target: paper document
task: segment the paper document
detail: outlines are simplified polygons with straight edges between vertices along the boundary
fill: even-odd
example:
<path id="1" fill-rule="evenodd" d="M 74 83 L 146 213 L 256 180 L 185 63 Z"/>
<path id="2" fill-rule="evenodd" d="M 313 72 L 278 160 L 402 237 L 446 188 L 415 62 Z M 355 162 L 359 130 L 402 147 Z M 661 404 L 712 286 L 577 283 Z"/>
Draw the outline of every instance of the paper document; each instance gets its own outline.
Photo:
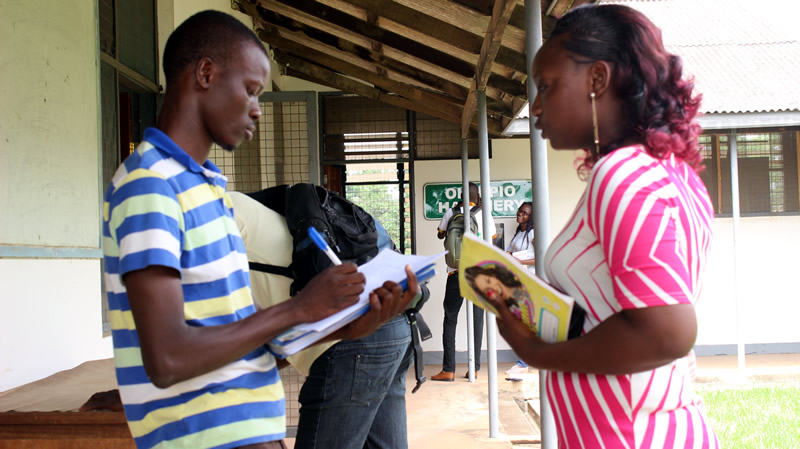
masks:
<path id="1" fill-rule="evenodd" d="M 359 271 L 365 275 L 366 279 L 365 289 L 355 304 L 324 319 L 311 323 L 302 323 L 290 329 L 271 341 L 268 346 L 273 353 L 280 356 L 287 356 L 301 350 L 325 336 L 330 334 L 367 312 L 369 308 L 369 294 L 375 289 L 381 287 L 385 281 L 392 281 L 400 284 L 405 291 L 407 287 L 406 265 L 410 265 L 420 283 L 435 275 L 434 265 L 436 260 L 443 256 L 445 252 L 430 256 L 404 255 L 386 248 L 370 261 L 358 267 Z"/>

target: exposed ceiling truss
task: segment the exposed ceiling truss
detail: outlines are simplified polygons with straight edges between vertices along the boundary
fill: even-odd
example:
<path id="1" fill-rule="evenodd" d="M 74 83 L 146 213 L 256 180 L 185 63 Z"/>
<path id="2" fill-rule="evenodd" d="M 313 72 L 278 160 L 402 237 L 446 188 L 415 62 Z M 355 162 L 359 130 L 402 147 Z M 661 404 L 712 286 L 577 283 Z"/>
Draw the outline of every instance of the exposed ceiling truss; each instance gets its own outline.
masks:
<path id="1" fill-rule="evenodd" d="M 258 36 L 273 49 L 274 58 L 282 67 L 284 74 L 422 113 L 460 125 L 463 137 L 473 134 L 477 127 L 476 108 L 478 91 L 486 91 L 487 126 L 490 136 L 499 137 L 527 102 L 525 57 L 524 2 L 520 0 L 232 0 L 233 7 L 253 17 Z M 541 0 L 544 35 L 549 34 L 554 21 L 568 10 L 591 0 Z"/>

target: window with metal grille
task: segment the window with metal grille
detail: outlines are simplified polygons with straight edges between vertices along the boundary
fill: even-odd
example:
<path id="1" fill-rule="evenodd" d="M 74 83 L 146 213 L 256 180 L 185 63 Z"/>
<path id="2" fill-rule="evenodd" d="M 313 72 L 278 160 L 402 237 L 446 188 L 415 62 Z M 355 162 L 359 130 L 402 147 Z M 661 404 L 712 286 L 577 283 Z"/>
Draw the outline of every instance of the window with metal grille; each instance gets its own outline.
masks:
<path id="1" fill-rule="evenodd" d="M 101 137 L 101 175 L 104 188 L 108 186 L 116 169 L 141 141 L 146 127 L 155 125 L 156 119 L 158 85 L 156 84 L 158 63 L 156 44 L 156 0 L 99 0 L 98 9 L 100 55 Z M 108 317 L 107 298 L 103 292 L 102 311 L 104 335 L 110 335 L 110 322 Z M 101 287 L 105 293 L 104 277 L 101 276 Z M 104 268 L 105 261 L 101 259 L 101 273 Z"/>
<path id="2" fill-rule="evenodd" d="M 363 208 L 378 220 L 401 251 L 405 253 L 413 252 L 411 207 L 412 201 L 409 186 L 412 174 L 413 127 L 411 121 L 413 114 L 406 110 L 358 96 L 334 94 L 325 94 L 321 96 L 323 124 L 323 146 L 322 157 L 325 187 L 338 192 Z"/>
<path id="3" fill-rule="evenodd" d="M 461 159 L 462 143 L 460 125 L 422 114 L 417 112 L 415 121 L 416 137 L 415 160 Z M 467 139 L 467 146 L 468 158 L 475 159 L 479 157 L 478 139 Z"/>
<path id="4" fill-rule="evenodd" d="M 363 207 L 380 221 L 401 251 L 410 252 L 413 244 L 413 222 L 411 214 L 413 198 L 409 185 L 413 178 L 413 161 L 420 159 L 461 159 L 462 141 L 459 125 L 362 97 L 338 94 L 321 94 L 323 139 L 322 159 L 325 187 L 341 193 Z M 478 158 L 477 139 L 467 140 L 468 158 Z"/>
<path id="5" fill-rule="evenodd" d="M 316 116 L 316 92 L 267 92 L 260 96 L 261 115 L 253 140 L 243 142 L 233 151 L 224 150 L 216 145 L 212 147 L 209 157 L 228 179 L 227 191 L 252 192 L 282 184 L 292 184 L 302 182 L 318 182 L 318 164 Z M 285 394 L 287 437 L 295 437 L 299 418 L 299 392 L 306 378 L 290 365 L 279 370 Z"/>
<path id="6" fill-rule="evenodd" d="M 315 117 L 316 111 L 316 95 L 312 92 L 268 92 L 260 97 L 261 116 L 256 126 L 253 140 L 243 142 L 233 151 L 227 151 L 216 145 L 212 147 L 209 157 L 228 179 L 228 191 L 252 192 L 283 184 L 318 182 Z"/>
<path id="7" fill-rule="evenodd" d="M 800 189 L 798 185 L 799 158 L 798 135 L 800 128 L 786 128 L 767 130 L 744 130 L 735 134 L 738 166 L 740 213 L 744 215 L 770 215 L 800 212 Z M 709 192 L 716 213 L 721 215 L 732 214 L 730 150 L 732 134 L 708 132 L 701 135 L 699 140 L 704 161 L 705 168 L 701 176 Z"/>

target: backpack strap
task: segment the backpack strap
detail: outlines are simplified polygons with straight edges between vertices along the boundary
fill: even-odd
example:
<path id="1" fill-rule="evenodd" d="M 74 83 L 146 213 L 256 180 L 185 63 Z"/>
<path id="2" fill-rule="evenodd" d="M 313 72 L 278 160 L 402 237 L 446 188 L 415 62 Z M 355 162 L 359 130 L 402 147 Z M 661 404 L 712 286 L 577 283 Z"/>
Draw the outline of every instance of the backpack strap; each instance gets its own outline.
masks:
<path id="1" fill-rule="evenodd" d="M 420 284 L 420 297 L 413 308 L 409 308 L 405 312 L 411 326 L 412 346 L 414 361 L 415 377 L 417 382 L 412 391 L 412 394 L 416 392 L 427 379 L 423 374 L 424 364 L 424 354 L 421 345 L 421 341 L 425 341 L 432 338 L 432 334 L 428 326 L 422 317 L 419 311 L 430 296 L 430 292 L 426 284 Z"/>
<path id="2" fill-rule="evenodd" d="M 407 310 L 406 314 L 409 320 L 411 327 L 412 345 L 412 349 L 414 353 L 414 364 L 416 384 L 412 390 L 412 394 L 417 392 L 422 385 L 427 379 L 423 374 L 424 364 L 424 354 L 421 345 L 421 341 L 424 341 L 432 337 L 431 331 L 421 316 L 415 310 Z"/>
<path id="3" fill-rule="evenodd" d="M 294 277 L 290 269 L 287 267 L 272 265 L 249 261 L 249 266 L 250 270 L 273 274 L 281 275 L 289 278 L 293 279 Z"/>

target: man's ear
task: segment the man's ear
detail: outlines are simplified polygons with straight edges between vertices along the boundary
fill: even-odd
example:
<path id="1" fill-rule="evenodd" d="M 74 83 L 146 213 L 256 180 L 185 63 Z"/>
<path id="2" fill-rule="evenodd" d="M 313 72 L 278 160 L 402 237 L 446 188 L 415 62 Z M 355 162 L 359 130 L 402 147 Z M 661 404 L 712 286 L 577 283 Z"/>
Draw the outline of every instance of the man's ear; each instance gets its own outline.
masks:
<path id="1" fill-rule="evenodd" d="M 197 63 L 195 67 L 195 78 L 198 85 L 204 89 L 207 89 L 216 71 L 216 66 L 212 60 L 208 57 L 202 57 Z"/>
<path id="2" fill-rule="evenodd" d="M 608 90 L 611 84 L 611 65 L 605 61 L 597 61 L 591 64 L 590 71 L 590 75 L 591 91 L 595 93 L 598 97 Z"/>

